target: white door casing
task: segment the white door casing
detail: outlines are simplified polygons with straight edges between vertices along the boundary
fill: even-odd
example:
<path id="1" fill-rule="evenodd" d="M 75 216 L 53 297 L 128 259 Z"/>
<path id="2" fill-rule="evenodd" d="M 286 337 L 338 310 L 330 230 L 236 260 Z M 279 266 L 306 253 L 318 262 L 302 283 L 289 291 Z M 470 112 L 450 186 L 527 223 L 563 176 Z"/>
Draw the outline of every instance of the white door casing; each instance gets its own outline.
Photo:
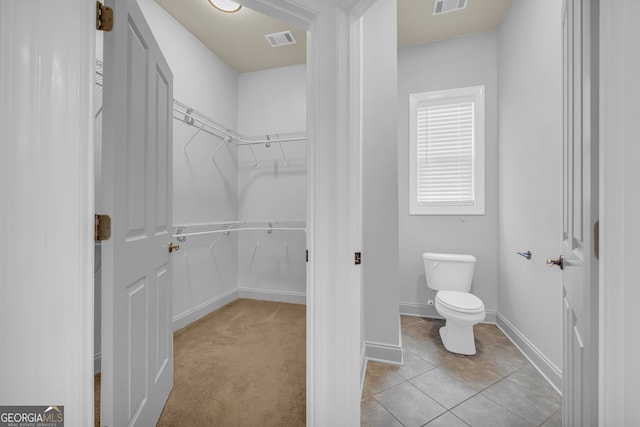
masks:
<path id="1" fill-rule="evenodd" d="M 94 188 L 92 98 L 95 72 L 95 3 L 75 0 L 62 0 L 54 2 L 0 1 L 0 228 L 3 238 L 0 252 L 0 405 L 64 405 L 65 426 L 87 426 L 93 423 L 93 197 Z"/>
<path id="2" fill-rule="evenodd" d="M 640 366 L 636 361 L 640 352 L 640 336 L 637 331 L 637 306 L 640 296 L 637 268 L 640 250 L 637 240 L 640 235 L 640 199 L 637 194 L 640 180 L 640 123 L 638 116 L 640 61 L 640 1 L 600 0 L 600 157 L 600 316 L 599 417 L 601 426 L 623 426 L 640 425 L 640 406 L 637 398 L 640 394 Z"/>
<path id="3" fill-rule="evenodd" d="M 294 2 L 287 0 L 241 0 L 240 3 L 266 14 L 306 29 L 310 32 L 307 47 L 307 242 L 310 258 L 307 268 L 307 426 L 359 425 L 360 404 L 361 266 L 354 265 L 354 252 L 361 250 L 361 187 L 360 172 L 361 150 L 361 56 L 362 47 L 360 18 L 376 0 L 301 0 Z"/>
<path id="4" fill-rule="evenodd" d="M 171 288 L 172 268 L 168 247 L 172 237 L 172 74 L 137 3 L 130 0 L 113 0 L 106 4 L 114 9 L 114 29 L 104 35 L 103 139 L 102 174 L 103 195 L 102 208 L 112 218 L 112 238 L 102 243 L 102 426 L 147 426 L 156 425 L 172 386 L 173 366 Z"/>
<path id="5" fill-rule="evenodd" d="M 561 264 L 563 273 L 563 425 L 568 427 L 598 425 L 598 261 L 595 257 L 594 242 L 594 227 L 598 218 L 598 171 L 599 129 L 598 116 L 598 0 L 566 0 L 563 7 L 563 124 L 563 227 Z"/>

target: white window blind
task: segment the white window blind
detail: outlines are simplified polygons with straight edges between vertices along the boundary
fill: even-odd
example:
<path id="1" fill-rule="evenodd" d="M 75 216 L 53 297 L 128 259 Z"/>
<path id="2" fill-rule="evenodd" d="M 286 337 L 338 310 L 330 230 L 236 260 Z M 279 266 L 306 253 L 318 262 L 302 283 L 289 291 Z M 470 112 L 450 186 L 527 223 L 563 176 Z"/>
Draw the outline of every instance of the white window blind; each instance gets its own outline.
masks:
<path id="1" fill-rule="evenodd" d="M 484 86 L 471 87 L 413 94 L 410 95 L 410 214 L 457 215 L 484 215 Z"/>
<path id="2" fill-rule="evenodd" d="M 474 102 L 469 102 L 428 106 L 418 105 L 417 117 L 418 192 L 417 190 L 418 206 L 472 206 L 474 202 L 473 156 L 474 128 L 473 118 L 474 114 Z"/>

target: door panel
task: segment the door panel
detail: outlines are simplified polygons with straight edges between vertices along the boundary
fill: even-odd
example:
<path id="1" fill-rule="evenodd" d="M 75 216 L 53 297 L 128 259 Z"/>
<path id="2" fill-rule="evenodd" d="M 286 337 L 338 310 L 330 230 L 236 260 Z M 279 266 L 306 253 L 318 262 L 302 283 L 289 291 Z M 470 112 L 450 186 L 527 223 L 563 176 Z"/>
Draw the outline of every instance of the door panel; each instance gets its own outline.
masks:
<path id="1" fill-rule="evenodd" d="M 586 426 L 597 425 L 597 395 L 598 363 L 597 305 L 598 285 L 597 262 L 594 256 L 592 229 L 598 215 L 598 114 L 597 55 L 598 49 L 597 0 L 566 0 L 563 9 L 563 117 L 564 121 L 563 142 L 563 219 L 562 248 L 563 266 L 563 426 Z"/>
<path id="2" fill-rule="evenodd" d="M 171 265 L 168 248 L 171 237 L 170 228 L 172 223 L 171 150 L 172 123 L 171 119 L 172 75 L 136 2 L 131 0 L 113 0 L 109 6 L 114 9 L 114 30 L 104 36 L 103 187 L 103 208 L 112 218 L 112 238 L 103 243 L 103 308 L 102 426 L 149 426 L 156 425 L 172 386 L 173 360 L 171 316 Z"/>

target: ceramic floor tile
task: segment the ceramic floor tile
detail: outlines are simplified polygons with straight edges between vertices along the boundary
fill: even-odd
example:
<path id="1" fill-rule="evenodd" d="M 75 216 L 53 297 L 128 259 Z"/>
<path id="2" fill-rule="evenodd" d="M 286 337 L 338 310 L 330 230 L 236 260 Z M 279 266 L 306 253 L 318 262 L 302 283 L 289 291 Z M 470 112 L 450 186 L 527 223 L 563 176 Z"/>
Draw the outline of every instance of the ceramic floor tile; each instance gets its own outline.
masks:
<path id="1" fill-rule="evenodd" d="M 434 420 L 425 425 L 425 427 L 469 427 L 469 425 L 454 415 L 450 412 L 447 412 Z"/>
<path id="2" fill-rule="evenodd" d="M 406 380 L 398 373 L 400 367 L 377 362 L 368 362 L 364 383 L 363 396 L 369 396 L 401 383 Z"/>
<path id="3" fill-rule="evenodd" d="M 403 366 L 401 366 L 397 372 L 401 376 L 406 379 L 410 379 L 415 377 L 434 368 L 434 365 L 421 358 L 412 352 L 405 349 L 403 355 Z"/>
<path id="4" fill-rule="evenodd" d="M 433 399 L 446 408 L 449 409 L 466 400 L 478 392 L 451 376 L 446 374 L 441 369 L 434 369 L 414 378 L 410 382 L 419 389 Z"/>
<path id="5" fill-rule="evenodd" d="M 481 342 L 486 345 L 498 344 L 505 345 L 512 345 L 511 341 L 508 339 L 496 325 L 486 324 L 475 324 L 474 327 L 474 334 L 477 340 Z"/>
<path id="6" fill-rule="evenodd" d="M 488 388 L 482 392 L 482 394 L 525 419 L 536 425 L 540 425 L 561 407 L 561 400 L 559 396 L 555 391 L 541 376 L 533 367 L 529 366 L 523 368 L 511 376 Z"/>
<path id="7" fill-rule="evenodd" d="M 432 338 L 412 339 L 403 340 L 404 346 L 410 351 L 419 357 L 427 361 L 433 365 L 438 366 L 442 364 L 450 357 L 451 353 L 444 349 L 438 336 L 438 342 L 434 341 Z"/>
<path id="8" fill-rule="evenodd" d="M 404 349 L 404 366 L 400 367 L 373 362 L 368 363 L 362 406 L 362 425 L 397 426 L 425 425 L 431 427 L 461 427 L 470 426 L 513 427 L 539 425 L 546 427 L 562 427 L 561 400 L 557 393 L 530 364 L 513 344 L 495 325 L 481 324 L 474 326 L 477 354 L 472 356 L 463 356 L 448 352 L 443 346 L 439 334 L 440 327 L 444 326 L 444 320 L 406 316 L 401 316 L 402 337 Z M 444 407 L 452 408 L 448 413 Z"/>
<path id="9" fill-rule="evenodd" d="M 555 390 L 544 378 L 531 364 L 527 364 L 506 378 L 532 391 L 540 391 L 555 397 L 555 399 L 559 404 L 561 401 L 560 395 Z"/>
<path id="10" fill-rule="evenodd" d="M 510 344 L 493 344 L 483 347 L 483 352 L 476 357 L 473 361 L 484 368 L 491 370 L 502 376 L 506 376 L 514 372 L 529 363 L 516 347 Z"/>
<path id="11" fill-rule="evenodd" d="M 501 380 L 503 377 L 490 370 L 478 365 L 471 360 L 459 358 L 449 358 L 440 368 L 446 373 L 452 376 L 477 391 L 483 390 Z"/>
<path id="12" fill-rule="evenodd" d="M 410 316 L 402 315 L 401 317 L 400 315 L 401 321 L 401 329 L 404 330 L 409 326 L 418 323 L 422 323 L 424 325 L 425 321 L 423 318 L 415 316 Z"/>
<path id="13" fill-rule="evenodd" d="M 434 419 L 447 411 L 443 407 L 408 382 L 400 384 L 375 395 L 375 399 L 388 411 L 406 427 L 419 427 Z"/>
<path id="14" fill-rule="evenodd" d="M 363 400 L 361 404 L 361 426 L 366 427 L 403 427 L 401 423 L 396 419 L 376 400 L 372 397 L 368 397 Z"/>
<path id="15" fill-rule="evenodd" d="M 541 427 L 562 427 L 562 410 L 560 407 L 553 415 L 549 417 Z"/>
<path id="16" fill-rule="evenodd" d="M 532 424 L 489 399 L 479 394 L 468 400 L 450 411 L 472 427 L 532 427 Z"/>

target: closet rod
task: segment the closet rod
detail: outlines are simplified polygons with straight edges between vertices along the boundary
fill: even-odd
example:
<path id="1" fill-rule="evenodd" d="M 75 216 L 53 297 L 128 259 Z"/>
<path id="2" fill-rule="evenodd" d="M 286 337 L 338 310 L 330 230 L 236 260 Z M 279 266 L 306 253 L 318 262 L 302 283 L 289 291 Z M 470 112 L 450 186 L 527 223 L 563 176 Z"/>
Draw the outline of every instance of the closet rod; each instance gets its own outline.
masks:
<path id="1" fill-rule="evenodd" d="M 174 234 L 173 237 L 183 237 L 204 235 L 213 234 L 223 234 L 231 232 L 240 231 L 274 231 L 272 230 L 281 231 L 305 231 L 306 233 L 306 228 L 294 227 L 244 227 L 240 228 L 230 228 L 218 230 L 213 230 L 197 232 L 184 233 L 178 234 Z"/>
<path id="2" fill-rule="evenodd" d="M 253 145 L 262 145 L 274 143 L 301 141 L 306 141 L 306 135 L 296 134 L 290 134 L 290 136 L 285 136 L 281 137 L 276 135 L 274 139 L 268 135 L 264 137 L 247 137 L 233 131 L 225 128 L 202 113 L 175 99 L 173 101 L 174 111 L 184 114 L 184 118 L 176 118 L 191 126 L 196 126 L 194 122 L 196 121 L 209 127 L 222 134 L 227 142 L 231 142 L 238 146 Z"/>

